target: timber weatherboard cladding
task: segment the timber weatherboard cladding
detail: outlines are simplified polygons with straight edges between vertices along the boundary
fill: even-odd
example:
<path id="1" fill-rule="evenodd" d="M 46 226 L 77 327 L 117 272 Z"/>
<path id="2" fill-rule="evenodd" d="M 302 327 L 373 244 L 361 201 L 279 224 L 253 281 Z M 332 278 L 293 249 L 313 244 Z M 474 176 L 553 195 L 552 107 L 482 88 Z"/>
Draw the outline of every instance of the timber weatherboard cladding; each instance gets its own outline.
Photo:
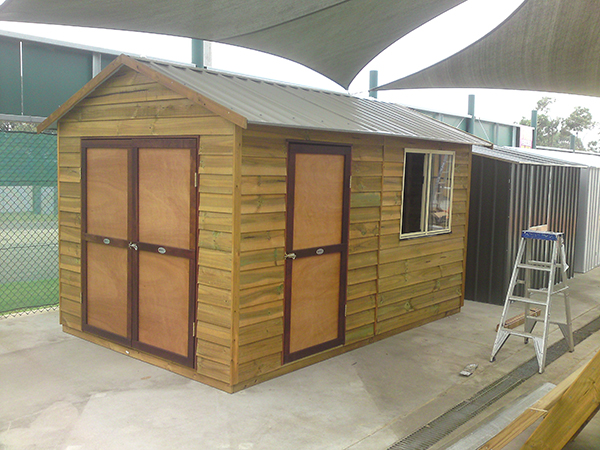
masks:
<path id="1" fill-rule="evenodd" d="M 464 276 L 471 149 L 468 144 L 451 144 L 391 136 L 249 124 L 246 129 L 129 67 L 122 67 L 73 105 L 58 120 L 61 322 L 65 331 L 224 390 L 232 392 L 397 333 L 458 312 L 463 303 Z M 198 139 L 197 215 L 197 276 L 195 365 L 191 369 L 81 331 L 81 138 L 156 137 L 193 137 Z M 289 141 L 351 146 L 351 187 L 348 232 L 348 273 L 344 344 L 288 364 L 283 364 L 286 207 Z M 399 240 L 404 148 L 455 151 L 452 233 Z"/>

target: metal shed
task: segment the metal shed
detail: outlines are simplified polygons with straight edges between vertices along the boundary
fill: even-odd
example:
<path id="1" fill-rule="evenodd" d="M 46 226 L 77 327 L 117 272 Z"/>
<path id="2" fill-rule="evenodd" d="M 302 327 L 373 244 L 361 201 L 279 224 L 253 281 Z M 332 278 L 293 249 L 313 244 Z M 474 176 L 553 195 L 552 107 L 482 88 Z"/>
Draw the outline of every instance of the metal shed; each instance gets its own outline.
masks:
<path id="1" fill-rule="evenodd" d="M 600 265 L 600 155 L 590 153 L 554 150 L 548 149 L 534 149 L 531 153 L 548 158 L 553 158 L 565 164 L 577 164 L 582 165 L 579 189 L 579 205 L 577 211 L 577 224 L 574 267 L 575 272 L 584 273 Z"/>
<path id="2" fill-rule="evenodd" d="M 473 163 L 469 218 L 465 298 L 486 303 L 503 304 L 518 247 L 521 230 L 541 224 L 548 224 L 550 230 L 564 232 L 569 269 L 568 274 L 572 277 L 576 251 L 576 232 L 580 174 L 583 166 L 535 153 L 530 149 L 503 147 L 486 148 L 476 146 L 473 150 Z"/>

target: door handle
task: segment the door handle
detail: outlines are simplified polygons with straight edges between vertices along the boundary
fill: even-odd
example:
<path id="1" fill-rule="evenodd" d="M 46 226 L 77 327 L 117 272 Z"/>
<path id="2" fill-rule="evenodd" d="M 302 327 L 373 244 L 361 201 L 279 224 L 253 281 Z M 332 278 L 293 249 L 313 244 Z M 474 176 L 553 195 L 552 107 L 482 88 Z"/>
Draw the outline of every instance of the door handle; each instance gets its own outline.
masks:
<path id="1" fill-rule="evenodd" d="M 129 244 L 129 248 L 130 248 L 137 251 L 138 249 L 138 247 L 136 243 L 130 242 Z"/>
<path id="2" fill-rule="evenodd" d="M 285 259 L 290 259 L 295 260 L 297 256 L 295 253 L 286 253 L 285 255 Z"/>

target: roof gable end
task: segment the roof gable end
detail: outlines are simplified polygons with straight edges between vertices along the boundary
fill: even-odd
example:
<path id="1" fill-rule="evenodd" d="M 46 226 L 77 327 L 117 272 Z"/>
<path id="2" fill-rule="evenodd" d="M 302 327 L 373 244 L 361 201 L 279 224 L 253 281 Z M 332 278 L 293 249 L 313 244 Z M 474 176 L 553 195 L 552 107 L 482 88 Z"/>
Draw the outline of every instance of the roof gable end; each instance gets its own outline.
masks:
<path id="1" fill-rule="evenodd" d="M 37 132 L 42 132 L 51 125 L 59 120 L 70 111 L 79 103 L 118 72 L 123 66 L 128 67 L 137 72 L 183 96 L 227 120 L 243 128 L 247 128 L 247 119 L 238 113 L 231 110 L 186 86 L 186 85 L 157 72 L 150 67 L 126 55 L 120 55 L 95 77 L 87 83 L 41 123 L 37 127 Z"/>

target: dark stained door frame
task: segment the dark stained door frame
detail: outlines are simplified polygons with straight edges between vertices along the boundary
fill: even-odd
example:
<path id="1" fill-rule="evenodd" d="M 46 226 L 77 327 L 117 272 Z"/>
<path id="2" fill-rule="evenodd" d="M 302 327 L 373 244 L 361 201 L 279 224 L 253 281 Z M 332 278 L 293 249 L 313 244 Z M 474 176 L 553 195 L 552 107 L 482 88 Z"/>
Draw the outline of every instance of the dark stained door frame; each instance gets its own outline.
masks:
<path id="1" fill-rule="evenodd" d="M 82 157 L 81 173 L 82 179 L 82 224 L 82 329 L 115 342 L 150 353 L 183 365 L 193 367 L 195 362 L 195 344 L 194 331 L 196 295 L 197 262 L 197 194 L 195 186 L 195 178 L 197 171 L 198 140 L 194 138 L 115 138 L 81 139 Z M 190 209 L 189 248 L 179 248 L 153 243 L 139 242 L 139 208 L 138 193 L 139 149 L 190 149 Z M 139 252 L 148 252 L 189 259 L 189 282 L 188 335 L 187 355 L 182 355 L 146 344 L 139 340 L 138 282 L 139 276 Z M 91 234 L 87 232 L 88 219 L 87 202 L 87 157 L 88 149 L 121 149 L 127 152 L 127 170 L 128 184 L 127 201 L 128 206 L 127 217 L 127 239 Z M 105 330 L 99 327 L 88 324 L 87 285 L 87 243 L 101 244 L 108 247 L 127 249 L 127 335 L 123 336 Z"/>
<path id="2" fill-rule="evenodd" d="M 283 362 L 288 363 L 325 350 L 345 344 L 345 310 L 347 290 L 350 199 L 351 146 L 326 143 L 311 143 L 290 141 L 288 155 L 287 208 L 285 254 L 286 252 L 285 271 L 284 341 Z M 339 155 L 344 157 L 343 170 L 343 183 L 341 229 L 340 243 L 333 245 L 329 245 L 307 248 L 294 248 L 294 208 L 296 188 L 296 158 L 298 154 L 327 155 Z M 337 336 L 333 339 L 295 351 L 290 350 L 291 335 L 292 307 L 293 267 L 294 261 L 318 255 L 331 255 L 336 253 L 340 254 L 339 281 L 339 299 L 337 315 Z M 315 203 L 320 200 L 315 197 Z"/>

